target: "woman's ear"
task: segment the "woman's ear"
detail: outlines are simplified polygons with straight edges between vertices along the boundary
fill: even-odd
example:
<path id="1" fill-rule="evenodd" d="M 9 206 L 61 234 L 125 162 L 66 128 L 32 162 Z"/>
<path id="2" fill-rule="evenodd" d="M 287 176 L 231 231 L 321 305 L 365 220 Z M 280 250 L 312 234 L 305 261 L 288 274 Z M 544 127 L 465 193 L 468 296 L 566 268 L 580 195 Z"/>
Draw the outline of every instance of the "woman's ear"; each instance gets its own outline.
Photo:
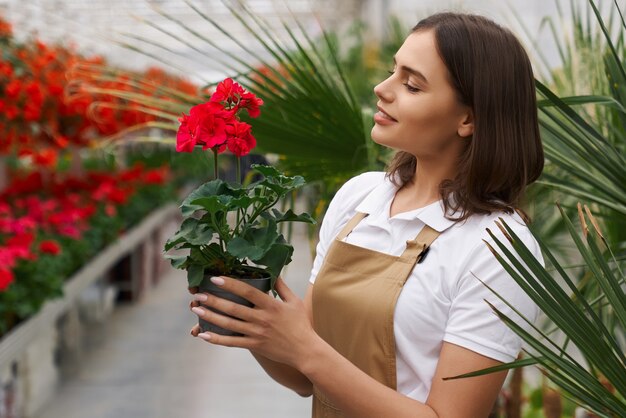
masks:
<path id="1" fill-rule="evenodd" d="M 467 113 L 465 113 L 464 118 L 461 122 L 458 127 L 457 132 L 459 136 L 465 138 L 471 136 L 474 132 L 474 122 L 473 111 L 469 107 Z"/>

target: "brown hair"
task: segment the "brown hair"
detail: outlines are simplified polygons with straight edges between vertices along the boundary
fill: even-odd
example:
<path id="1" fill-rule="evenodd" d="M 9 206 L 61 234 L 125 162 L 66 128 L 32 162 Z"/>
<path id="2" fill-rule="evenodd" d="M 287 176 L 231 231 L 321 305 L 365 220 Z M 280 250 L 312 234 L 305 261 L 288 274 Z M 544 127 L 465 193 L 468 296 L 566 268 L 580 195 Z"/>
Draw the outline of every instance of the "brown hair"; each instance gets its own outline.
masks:
<path id="1" fill-rule="evenodd" d="M 439 187 L 447 218 L 457 211 L 462 212 L 455 220 L 462 221 L 474 214 L 488 214 L 494 211 L 514 212 L 523 194 L 526 186 L 536 180 L 542 172 L 544 162 L 543 153 L 539 132 L 534 77 L 529 59 L 523 47 L 513 34 L 487 18 L 475 15 L 452 13 L 439 13 L 420 21 L 411 31 L 433 30 L 439 54 L 448 70 L 451 83 L 456 91 L 460 102 L 471 107 L 474 118 L 474 132 L 460 158 L 456 177 L 442 182 Z M 412 181 L 416 167 L 416 157 L 400 150 L 389 164 L 387 175 L 396 186 L 400 187 Z"/>

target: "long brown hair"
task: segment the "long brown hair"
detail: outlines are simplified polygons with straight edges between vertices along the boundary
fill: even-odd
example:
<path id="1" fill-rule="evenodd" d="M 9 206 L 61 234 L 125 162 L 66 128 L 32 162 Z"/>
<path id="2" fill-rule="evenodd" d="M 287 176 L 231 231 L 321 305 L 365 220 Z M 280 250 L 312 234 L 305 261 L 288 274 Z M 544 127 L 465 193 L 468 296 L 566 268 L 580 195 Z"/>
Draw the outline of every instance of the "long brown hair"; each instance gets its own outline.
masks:
<path id="1" fill-rule="evenodd" d="M 458 163 L 458 173 L 455 178 L 443 181 L 439 187 L 447 218 L 456 212 L 461 212 L 455 220 L 462 221 L 474 214 L 488 214 L 495 211 L 513 212 L 517 207 L 527 185 L 536 180 L 542 172 L 544 160 L 539 131 L 534 78 L 529 58 L 517 38 L 508 30 L 482 16 L 446 12 L 433 15 L 419 22 L 411 31 L 433 30 L 439 54 L 448 69 L 450 81 L 457 93 L 458 101 L 472 108 L 474 119 L 474 132 Z M 387 175 L 399 188 L 411 182 L 415 174 L 416 157 L 400 150 L 388 166 Z"/>

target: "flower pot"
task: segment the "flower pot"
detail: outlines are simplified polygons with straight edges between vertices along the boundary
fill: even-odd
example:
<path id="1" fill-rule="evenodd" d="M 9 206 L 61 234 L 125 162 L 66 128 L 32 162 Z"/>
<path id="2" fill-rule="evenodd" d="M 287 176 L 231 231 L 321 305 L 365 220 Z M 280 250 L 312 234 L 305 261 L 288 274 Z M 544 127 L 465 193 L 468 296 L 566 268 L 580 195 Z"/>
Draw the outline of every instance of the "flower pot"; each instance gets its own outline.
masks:
<path id="1" fill-rule="evenodd" d="M 220 287 L 215 285 L 210 281 L 211 275 L 206 275 L 199 286 L 199 291 L 203 293 L 208 293 L 244 306 L 253 307 L 254 305 L 247 300 L 227 291 L 225 291 Z M 271 277 L 265 277 L 261 278 L 234 278 L 266 293 L 271 289 Z M 203 332 L 209 332 L 227 336 L 242 336 L 243 334 L 235 332 L 225 329 L 199 318 L 199 324 Z M 203 305 L 207 309 L 225 316 L 230 316 L 216 309 Z"/>

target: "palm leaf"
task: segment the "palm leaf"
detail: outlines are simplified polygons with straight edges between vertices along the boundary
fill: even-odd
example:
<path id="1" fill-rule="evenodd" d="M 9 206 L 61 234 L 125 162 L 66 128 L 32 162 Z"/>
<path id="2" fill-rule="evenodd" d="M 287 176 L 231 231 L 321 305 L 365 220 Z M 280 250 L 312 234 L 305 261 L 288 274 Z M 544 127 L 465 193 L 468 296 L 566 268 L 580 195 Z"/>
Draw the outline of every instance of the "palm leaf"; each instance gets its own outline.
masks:
<path id="1" fill-rule="evenodd" d="M 512 229 L 502 220 L 500 226 L 512 247 L 513 251 L 490 232 L 491 238 L 497 248 L 491 250 L 502 266 L 548 317 L 566 336 L 581 353 L 586 362 L 586 366 L 573 358 L 560 344 L 541 331 L 496 292 L 490 289 L 501 299 L 535 331 L 537 335 L 531 333 L 519 323 L 492 306 L 496 314 L 517 334 L 524 340 L 531 350 L 529 359 L 454 377 L 459 378 L 480 375 L 504 369 L 522 367 L 535 363 L 539 364 L 546 376 L 575 402 L 602 417 L 626 416 L 626 361 L 623 344 L 617 336 L 623 335 L 626 325 L 623 321 L 623 316 L 626 312 L 626 295 L 622 286 L 625 278 L 616 266 L 618 261 L 599 248 L 596 242 L 602 238 L 596 227 L 586 230 L 586 241 L 579 237 L 570 219 L 561 211 L 563 219 L 594 280 L 598 281 L 601 288 L 605 290 L 604 298 L 610 307 L 615 310 L 618 323 L 609 328 L 604 323 L 593 307 L 575 285 L 575 280 L 568 276 L 550 251 L 538 240 L 547 259 L 554 264 L 562 282 L 558 282 L 538 261 Z M 587 208 L 585 214 L 580 210 L 580 217 L 593 224 L 595 220 Z M 615 390 L 610 390 L 600 382 L 599 376 L 604 376 Z M 563 284 L 573 293 L 569 297 L 563 288 Z"/>

